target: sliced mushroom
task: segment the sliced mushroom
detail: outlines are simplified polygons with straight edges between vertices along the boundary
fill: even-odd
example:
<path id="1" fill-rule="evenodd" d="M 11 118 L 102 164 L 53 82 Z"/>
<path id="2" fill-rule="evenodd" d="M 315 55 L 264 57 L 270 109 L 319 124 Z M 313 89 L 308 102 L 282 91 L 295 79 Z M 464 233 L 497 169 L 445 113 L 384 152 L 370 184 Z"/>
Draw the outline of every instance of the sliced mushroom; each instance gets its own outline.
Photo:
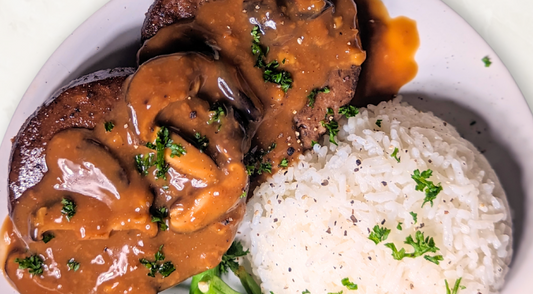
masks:
<path id="1" fill-rule="evenodd" d="M 46 162 L 48 170 L 42 180 L 34 187 L 28 190 L 24 197 L 20 198 L 12 217 L 15 224 L 23 236 L 28 235 L 34 240 L 39 240 L 46 231 L 68 230 L 76 232 L 78 239 L 95 239 L 108 238 L 111 231 L 132 230 L 138 230 L 153 237 L 157 232 L 157 227 L 152 224 L 148 204 L 153 201 L 153 196 L 146 185 L 136 180 L 131 181 L 128 174 L 109 150 L 92 139 L 92 131 L 83 129 L 69 129 L 56 134 L 47 145 L 46 152 Z M 70 201 L 73 210 L 69 211 L 64 201 Z M 24 228 L 28 227 L 28 222 L 30 231 L 26 233 Z M 97 217 L 103 215 L 107 217 Z"/>
<path id="2" fill-rule="evenodd" d="M 169 174 L 179 173 L 191 181 L 197 180 L 195 189 L 175 189 L 163 192 L 171 197 L 167 204 L 170 208 L 170 227 L 174 232 L 189 233 L 201 229 L 221 218 L 244 200 L 240 197 L 248 186 L 248 176 L 242 160 L 249 147 L 250 138 L 246 132 L 253 134 L 254 130 L 251 124 L 241 124 L 242 119 L 247 120 L 252 117 L 259 121 L 260 112 L 250 99 L 242 94 L 243 80 L 236 77 L 234 71 L 228 70 L 222 62 L 214 61 L 198 54 L 176 54 L 153 59 L 142 65 L 129 83 L 126 94 L 139 144 L 152 146 L 165 144 L 164 151 L 165 169 L 169 168 Z M 163 139 L 156 140 L 162 130 L 160 126 L 166 127 L 171 133 Z M 177 148 L 178 144 L 185 149 L 183 154 L 177 153 L 172 157 L 172 148 Z M 165 184 L 154 178 L 152 183 L 155 188 Z M 156 173 L 156 178 L 167 177 Z M 139 152 L 147 152 L 143 148 Z"/>

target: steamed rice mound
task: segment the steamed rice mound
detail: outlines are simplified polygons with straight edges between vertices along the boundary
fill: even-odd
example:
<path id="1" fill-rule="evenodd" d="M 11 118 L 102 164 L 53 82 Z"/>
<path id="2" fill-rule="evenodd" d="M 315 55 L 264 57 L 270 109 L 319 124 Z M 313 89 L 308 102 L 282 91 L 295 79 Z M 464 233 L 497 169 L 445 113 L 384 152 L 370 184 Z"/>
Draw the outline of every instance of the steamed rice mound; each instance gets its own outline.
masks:
<path id="1" fill-rule="evenodd" d="M 461 138 L 454 128 L 430 113 L 423 113 L 398 100 L 360 109 L 359 115 L 339 122 L 340 131 L 336 139 L 338 146 L 330 143 L 327 135 L 313 150 L 301 155 L 297 164 L 279 172 L 255 190 L 238 237 L 250 250 L 248 258 L 254 273 L 262 282 L 263 293 L 301 293 L 306 290 L 313 294 L 324 293 L 397 293 L 446 293 L 445 279 L 453 287 L 456 280 L 462 277 L 460 294 L 482 294 L 497 293 L 501 287 L 511 258 L 511 221 L 506 198 L 495 174 L 486 160 L 472 144 Z M 397 248 L 413 253 L 413 247 L 403 243 L 408 235 L 415 237 L 416 230 L 434 238 L 438 252 L 444 259 L 437 265 L 421 257 L 395 260 L 384 243 L 394 243 Z M 425 193 L 415 190 L 416 182 L 410 177 L 416 169 L 434 171 L 429 180 L 444 187 L 432 204 L 428 202 L 422 207 Z M 391 230 L 387 240 L 377 245 L 367 238 L 374 225 L 383 226 Z M 345 278 L 358 285 L 358 291 L 348 290 L 340 281 Z M 391 156 L 396 147 L 398 151 L 399 162 Z M 416 224 L 410 212 L 418 214 Z M 396 228 L 401 221 L 402 230 Z M 381 119 L 381 127 L 375 124 Z"/>

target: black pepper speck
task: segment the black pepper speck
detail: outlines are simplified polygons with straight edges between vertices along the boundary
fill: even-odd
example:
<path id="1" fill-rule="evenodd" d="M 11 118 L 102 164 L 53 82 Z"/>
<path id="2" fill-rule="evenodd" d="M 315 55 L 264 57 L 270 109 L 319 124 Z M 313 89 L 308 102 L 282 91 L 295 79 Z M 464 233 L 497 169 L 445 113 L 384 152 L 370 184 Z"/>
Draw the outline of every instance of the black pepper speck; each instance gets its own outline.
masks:
<path id="1" fill-rule="evenodd" d="M 288 156 L 292 156 L 294 154 L 295 150 L 293 147 L 289 147 L 287 150 L 287 154 Z"/>

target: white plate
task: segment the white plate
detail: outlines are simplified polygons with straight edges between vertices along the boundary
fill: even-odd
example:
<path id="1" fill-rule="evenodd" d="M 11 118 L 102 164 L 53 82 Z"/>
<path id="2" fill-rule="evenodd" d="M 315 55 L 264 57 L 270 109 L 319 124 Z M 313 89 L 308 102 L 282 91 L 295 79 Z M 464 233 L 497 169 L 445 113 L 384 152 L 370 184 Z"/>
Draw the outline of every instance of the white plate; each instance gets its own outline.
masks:
<path id="1" fill-rule="evenodd" d="M 421 45 L 416 57 L 419 67 L 418 76 L 401 90 L 406 100 L 422 110 L 430 110 L 456 127 L 462 135 L 483 151 L 499 176 L 507 195 L 514 214 L 514 241 L 515 255 L 503 294 L 525 293 L 523 289 L 529 289 L 531 284 L 529 277 L 533 269 L 533 229 L 533 218 L 528 211 L 533 211 L 533 181 L 527 179 L 533 179 L 533 140 L 530 135 L 533 125 L 533 117 L 522 95 L 505 67 L 490 48 L 463 19 L 438 0 L 383 0 L 392 16 L 405 15 L 417 21 Z M 0 178 L 7 179 L 7 170 L 12 138 L 29 115 L 58 88 L 81 75 L 101 69 L 135 64 L 135 52 L 139 46 L 140 28 L 144 19 L 144 14 L 153 0 L 113 0 L 92 16 L 67 39 L 50 58 L 33 81 L 17 107 L 0 148 Z M 0 186 L 0 196 L 5 204 L 0 206 L 0 217 L 7 216 L 7 184 Z M 5 279 L 0 279 L 0 293 L 16 293 Z M 493 64 L 486 69 L 480 59 L 487 55 L 491 56 Z M 166 293 L 186 293 L 186 290 L 174 289 Z"/>

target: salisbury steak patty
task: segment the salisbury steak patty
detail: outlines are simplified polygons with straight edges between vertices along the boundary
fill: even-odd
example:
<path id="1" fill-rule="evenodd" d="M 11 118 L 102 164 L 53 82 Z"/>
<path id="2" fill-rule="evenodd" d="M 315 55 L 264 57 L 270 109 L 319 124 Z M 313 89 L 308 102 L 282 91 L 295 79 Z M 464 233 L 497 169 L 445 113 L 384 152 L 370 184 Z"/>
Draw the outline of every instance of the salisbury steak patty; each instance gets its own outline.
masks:
<path id="1" fill-rule="evenodd" d="M 155 51 L 168 53 L 181 47 L 174 44 L 188 44 L 190 38 L 181 31 L 185 25 L 180 25 L 187 19 L 186 25 L 202 31 L 211 32 L 211 38 L 215 40 L 216 48 L 219 48 L 221 57 L 237 62 L 242 69 L 249 65 L 242 61 L 244 56 L 250 55 L 251 40 L 239 38 L 240 31 L 248 32 L 249 28 L 241 29 L 238 25 L 250 26 L 252 24 L 260 26 L 263 35 L 278 34 L 267 47 L 275 51 L 298 38 L 301 42 L 286 50 L 292 52 L 285 55 L 283 49 L 279 56 L 291 56 L 306 42 L 298 30 L 298 26 L 307 27 L 311 30 L 336 38 L 346 37 L 346 32 L 353 37 L 346 39 L 349 46 L 361 50 L 356 14 L 356 10 L 352 1 L 323 1 L 320 6 L 320 1 L 244 1 L 239 12 L 245 16 L 245 22 L 224 22 L 220 18 L 239 19 L 240 15 L 217 14 L 217 9 L 209 12 L 209 7 L 218 3 L 209 3 L 202 0 L 156 0 L 147 13 L 142 30 L 143 41 L 150 39 L 144 46 L 160 46 Z M 333 61 L 337 66 L 330 69 L 324 68 L 326 78 L 325 83 L 320 86 L 330 88 L 330 93 L 318 93 L 314 106 L 293 106 L 289 103 L 280 106 L 293 108 L 291 121 L 287 121 L 296 132 L 296 142 L 288 142 L 299 151 L 311 148 L 312 141 L 316 141 L 327 131 L 321 124 L 329 107 L 335 111 L 332 119 L 339 120 L 338 108 L 350 103 L 354 96 L 361 70 L 360 63 L 355 59 L 350 62 Z M 258 93 L 266 91 L 260 87 L 254 87 L 258 96 L 263 96 L 263 104 L 272 106 L 272 95 Z M 333 50 L 318 40 L 314 45 L 325 56 Z M 325 27 L 317 26 L 312 20 L 324 18 Z M 256 77 L 248 72 L 246 78 L 252 86 Z M 353 9 L 353 14 L 348 13 L 338 16 L 335 9 L 346 11 Z M 307 56 L 300 56 L 296 62 L 310 63 Z M 350 31 L 344 31 L 345 35 L 338 29 L 343 26 L 350 26 Z M 224 38 L 235 41 L 239 44 L 226 45 Z M 214 11 L 216 15 L 210 20 L 205 17 Z M 290 58 L 285 67 L 290 67 L 295 64 Z M 309 93 L 297 95 L 298 99 L 305 98 Z M 292 72 L 295 83 L 300 83 L 295 73 Z M 196 41 L 202 44 L 210 39 L 204 36 L 204 40 Z M 228 31 L 220 30 L 218 26 L 222 27 L 222 22 Z M 271 30 L 272 22 L 277 24 L 276 29 Z M 308 42 L 314 42 L 314 37 L 307 37 Z M 228 2 L 227 5 L 239 5 L 239 3 Z M 295 138 L 293 134 L 285 134 L 285 138 L 291 136 Z M 290 95 L 285 98 L 295 101 Z M 277 129 L 267 125 L 266 129 Z M 146 47 L 141 52 L 150 51 Z M 268 112 L 265 121 L 269 121 Z M 219 34 L 227 34 L 222 38 Z M 294 29 L 287 30 L 291 25 Z M 312 62 L 320 63 L 319 59 Z M 243 48 L 238 50 L 233 48 Z"/>
<path id="2" fill-rule="evenodd" d="M 104 116 L 113 109 L 114 105 L 119 99 L 123 83 L 127 77 L 135 71 L 131 68 L 120 68 L 109 70 L 102 70 L 77 79 L 59 90 L 40 108 L 31 116 L 26 121 L 13 141 L 9 178 L 10 198 L 9 208 L 11 212 L 15 201 L 28 189 L 39 183 L 47 169 L 44 156 L 44 152 L 48 142 L 57 133 L 68 128 L 84 128 L 91 129 L 95 127 L 96 122 L 101 121 Z"/>

